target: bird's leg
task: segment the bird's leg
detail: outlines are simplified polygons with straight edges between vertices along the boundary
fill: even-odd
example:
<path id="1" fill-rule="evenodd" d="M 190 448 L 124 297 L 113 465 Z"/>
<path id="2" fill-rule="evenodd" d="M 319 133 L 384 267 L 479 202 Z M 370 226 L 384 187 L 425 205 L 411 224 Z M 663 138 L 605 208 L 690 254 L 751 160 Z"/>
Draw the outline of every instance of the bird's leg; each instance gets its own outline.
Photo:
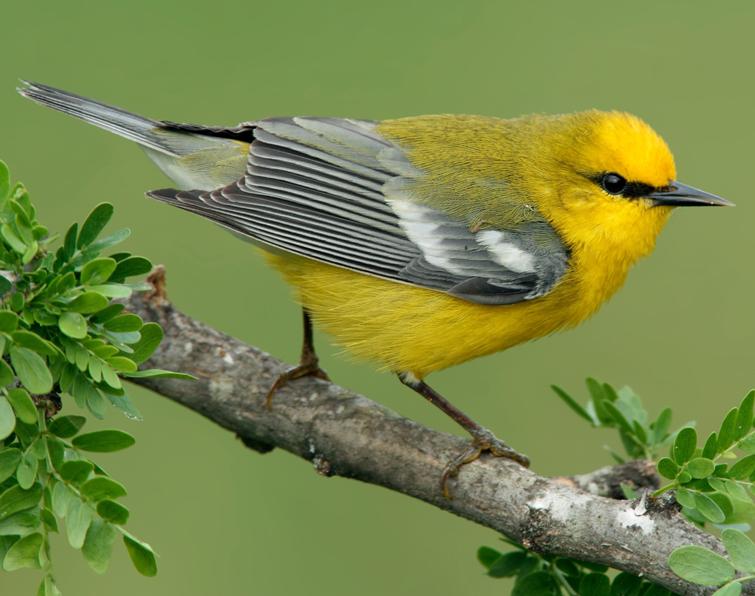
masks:
<path id="1" fill-rule="evenodd" d="M 476 460 L 485 452 L 497 457 L 504 457 L 512 460 L 525 467 L 529 467 L 529 459 L 516 451 L 494 436 L 492 432 L 478 424 L 457 408 L 436 391 L 424 382 L 407 373 L 402 373 L 398 375 L 401 382 L 421 395 L 432 404 L 437 407 L 461 426 L 472 436 L 472 442 L 468 447 L 447 463 L 441 476 L 440 482 L 443 495 L 447 498 L 452 498 L 448 488 L 448 480 L 457 476 L 463 466 Z"/>
<path id="2" fill-rule="evenodd" d="M 313 339 L 313 330 L 311 318 L 308 311 L 303 308 L 303 341 L 301 355 L 299 365 L 290 369 L 279 376 L 268 392 L 265 401 L 265 405 L 267 409 L 271 409 L 272 405 L 272 399 L 276 391 L 289 382 L 307 376 L 311 376 L 325 380 L 329 380 L 328 376 L 319 366 L 319 361 L 315 351 Z"/>

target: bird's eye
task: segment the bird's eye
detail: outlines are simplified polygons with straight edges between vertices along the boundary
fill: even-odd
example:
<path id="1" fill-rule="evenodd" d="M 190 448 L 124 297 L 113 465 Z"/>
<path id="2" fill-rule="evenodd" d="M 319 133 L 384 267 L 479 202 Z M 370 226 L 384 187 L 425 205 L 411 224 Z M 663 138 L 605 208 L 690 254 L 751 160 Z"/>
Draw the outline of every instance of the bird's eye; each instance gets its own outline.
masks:
<path id="1" fill-rule="evenodd" d="M 601 177 L 600 182 L 602 188 L 611 195 L 620 195 L 627 188 L 627 179 L 616 173 L 606 173 Z"/>

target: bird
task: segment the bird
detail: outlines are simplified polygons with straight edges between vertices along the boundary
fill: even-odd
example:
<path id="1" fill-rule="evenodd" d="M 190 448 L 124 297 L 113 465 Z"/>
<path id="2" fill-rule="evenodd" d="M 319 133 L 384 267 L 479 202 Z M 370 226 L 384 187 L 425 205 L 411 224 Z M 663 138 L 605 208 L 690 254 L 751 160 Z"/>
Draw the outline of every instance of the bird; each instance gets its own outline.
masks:
<path id="1" fill-rule="evenodd" d="M 280 376 L 267 394 L 267 406 L 278 388 L 306 376 L 329 378 L 320 367 L 311 334 L 314 324 L 351 354 L 389 372 L 457 422 L 472 438 L 444 467 L 439 483 L 444 495 L 450 499 L 449 480 L 484 453 L 529 465 L 528 459 L 464 413 L 425 381 L 433 372 L 575 326 L 592 316 L 623 284 L 632 265 L 653 251 L 657 237 L 675 208 L 683 206 L 731 206 L 730 201 L 677 181 L 673 155 L 663 138 L 642 119 L 627 112 L 591 110 L 574 113 L 503 118 L 469 115 L 413 116 L 380 121 L 327 117 L 278 117 L 247 121 L 232 127 L 195 125 L 147 118 L 43 84 L 22 82 L 18 90 L 23 96 L 136 142 L 176 186 L 148 191 L 147 196 L 207 218 L 262 249 L 268 261 L 294 289 L 302 309 L 303 339 L 300 363 Z"/>

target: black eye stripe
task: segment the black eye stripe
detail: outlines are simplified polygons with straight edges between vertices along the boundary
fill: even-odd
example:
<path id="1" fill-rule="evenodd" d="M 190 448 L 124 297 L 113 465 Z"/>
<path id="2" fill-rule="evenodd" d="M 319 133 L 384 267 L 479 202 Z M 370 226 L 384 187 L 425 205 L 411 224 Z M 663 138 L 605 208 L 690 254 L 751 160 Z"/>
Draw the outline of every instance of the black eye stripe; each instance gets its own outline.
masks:
<path id="1" fill-rule="evenodd" d="M 656 190 L 656 188 L 648 184 L 640 182 L 628 182 L 625 189 L 620 195 L 627 198 L 637 198 L 649 195 Z"/>
<path id="2" fill-rule="evenodd" d="M 655 187 L 649 184 L 637 181 L 625 181 L 624 189 L 617 193 L 608 193 L 630 199 L 645 197 L 652 193 L 663 189 L 664 188 Z M 609 172 L 605 172 L 597 175 L 586 176 L 605 191 L 604 178 L 613 173 Z M 617 174 L 615 175 L 624 178 Z"/>

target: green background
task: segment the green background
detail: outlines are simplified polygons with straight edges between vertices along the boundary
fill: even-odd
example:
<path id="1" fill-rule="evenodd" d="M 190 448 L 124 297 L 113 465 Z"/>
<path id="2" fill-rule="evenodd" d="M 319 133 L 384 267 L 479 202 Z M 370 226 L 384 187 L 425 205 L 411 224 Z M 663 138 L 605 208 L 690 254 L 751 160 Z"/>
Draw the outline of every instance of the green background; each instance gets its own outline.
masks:
<path id="1" fill-rule="evenodd" d="M 414 2 L 160 1 L 131 0 L 127 2 L 4 2 L 0 14 L 0 155 L 31 190 L 44 222 L 59 231 L 104 199 L 116 204 L 116 225 L 133 227 L 129 248 L 167 266 L 170 296 L 181 310 L 292 362 L 299 349 L 299 316 L 288 289 L 251 248 L 201 219 L 143 198 L 144 190 L 167 185 L 160 173 L 129 143 L 19 98 L 13 90 L 19 77 L 48 83 L 161 119 L 228 124 L 274 115 L 310 114 L 380 118 L 443 112 L 512 116 L 532 112 L 563 112 L 595 107 L 625 109 L 646 118 L 671 143 L 681 180 L 733 199 L 737 209 L 679 210 L 660 239 L 656 253 L 633 270 L 626 288 L 592 320 L 574 331 L 466 364 L 432 377 L 438 388 L 534 461 L 533 469 L 545 474 L 582 472 L 610 462 L 601 445 L 614 441 L 611 434 L 590 430 L 557 400 L 547 386 L 555 382 L 584 396 L 582 381 L 588 374 L 618 384 L 630 383 L 657 413 L 663 405 L 674 405 L 677 424 L 693 418 L 708 432 L 753 384 L 753 268 L 755 208 L 751 199 L 755 90 L 753 71 L 755 5 L 747 2 L 632 2 Z M 107 575 L 94 576 L 80 556 L 58 540 L 55 551 L 58 580 L 66 595 L 328 595 L 505 594 L 508 584 L 485 577 L 474 555 L 479 544 L 496 544 L 496 534 L 408 498 L 349 480 L 319 478 L 308 464 L 282 452 L 259 456 L 202 418 L 144 390 L 133 390 L 146 421 L 130 422 L 113 412 L 106 424 L 130 430 L 139 440 L 130 452 L 100 458 L 103 464 L 129 487 L 133 531 L 151 543 L 161 555 L 159 576 L 150 580 L 135 574 L 119 546 Z M 454 426 L 394 380 L 341 357 L 320 338 L 324 366 L 334 379 L 426 424 L 455 433 Z M 36 573 L 0 574 L 0 593 L 34 594 Z"/>

